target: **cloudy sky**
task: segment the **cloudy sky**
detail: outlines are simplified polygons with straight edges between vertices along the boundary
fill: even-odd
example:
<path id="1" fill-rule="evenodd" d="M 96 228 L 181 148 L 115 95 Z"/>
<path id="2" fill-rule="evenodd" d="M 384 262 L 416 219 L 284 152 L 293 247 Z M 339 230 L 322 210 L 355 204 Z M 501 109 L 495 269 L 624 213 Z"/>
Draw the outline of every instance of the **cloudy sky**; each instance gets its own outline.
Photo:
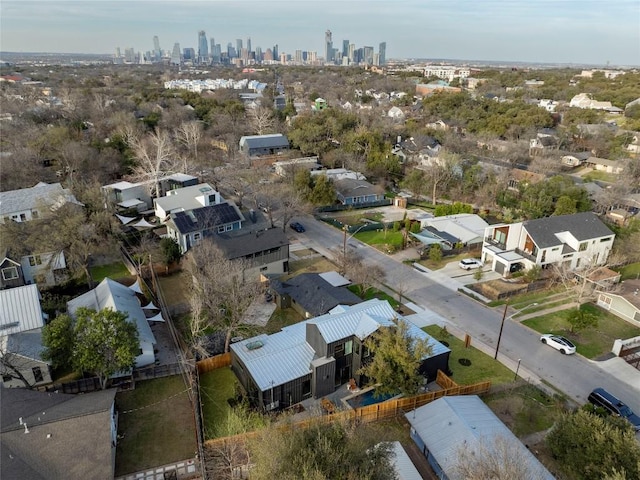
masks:
<path id="1" fill-rule="evenodd" d="M 626 65 L 640 65 L 640 0 L 349 0 L 341 1 L 295 0 L 229 1 L 83 0 L 69 1 L 47 0 L 1 0 L 0 5 L 0 51 L 28 52 L 111 53 L 118 47 L 147 51 L 153 48 L 152 36 L 158 35 L 162 49 L 170 50 L 177 41 L 181 46 L 197 48 L 197 31 L 203 30 L 224 48 L 228 42 L 251 37 L 253 48 L 259 46 L 264 50 L 278 43 L 280 52 L 293 53 L 297 49 L 317 52 L 324 56 L 324 32 L 328 29 L 333 32 L 334 47 L 341 48 L 343 38 L 359 46 L 370 45 L 377 51 L 379 42 L 387 41 L 387 58 L 443 58 L 447 59 Z"/>

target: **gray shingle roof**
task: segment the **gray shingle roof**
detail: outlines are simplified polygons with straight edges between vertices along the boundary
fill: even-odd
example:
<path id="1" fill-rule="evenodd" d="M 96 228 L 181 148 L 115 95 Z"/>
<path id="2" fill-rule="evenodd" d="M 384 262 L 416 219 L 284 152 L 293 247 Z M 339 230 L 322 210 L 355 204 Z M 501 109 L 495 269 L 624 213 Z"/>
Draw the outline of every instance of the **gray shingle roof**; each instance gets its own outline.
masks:
<path id="1" fill-rule="evenodd" d="M 283 282 L 276 280 L 271 281 L 270 287 L 278 293 L 288 295 L 306 311 L 315 316 L 324 314 L 339 304 L 348 305 L 353 305 L 361 302 L 360 298 L 345 287 L 335 287 L 321 277 L 316 273 L 304 273 Z"/>
<path id="2" fill-rule="evenodd" d="M 112 460 L 111 437 L 111 410 L 115 396 L 115 389 L 77 395 L 47 393 L 17 388 L 13 389 L 0 389 L 0 477 L 9 479 L 40 480 L 79 478 L 104 480 L 113 478 L 114 473 Z M 25 428 L 19 424 L 19 417 L 26 423 L 30 433 L 25 433 Z"/>
<path id="3" fill-rule="evenodd" d="M 240 145 L 241 147 L 245 145 L 251 149 L 257 148 L 278 147 L 289 147 L 289 142 L 286 136 L 282 134 L 270 134 L 268 135 L 244 136 L 240 138 Z"/>
<path id="4" fill-rule="evenodd" d="M 34 209 L 42 204 L 52 207 L 59 203 L 62 204 L 66 202 L 79 203 L 68 189 L 64 189 L 60 183 L 47 184 L 45 183 L 39 183 L 33 187 L 3 192 L 0 192 L 0 216 L 5 216 L 15 212 L 30 210 Z"/>
<path id="5" fill-rule="evenodd" d="M 532 239 L 539 248 L 545 248 L 557 246 L 563 243 L 555 234 L 562 232 L 569 232 L 579 241 L 609 236 L 614 234 L 593 212 L 583 212 L 578 214 L 554 216 L 525 221 L 523 224 Z"/>
<path id="6" fill-rule="evenodd" d="M 370 195 L 380 195 L 384 193 L 384 189 L 380 186 L 372 184 L 366 181 L 347 178 L 334 180 L 334 185 L 337 192 L 345 198 L 349 198 L 354 197 Z"/>
<path id="7" fill-rule="evenodd" d="M 219 234 L 214 236 L 213 239 L 218 246 L 223 249 L 229 259 L 233 259 L 284 246 L 289 244 L 288 238 L 281 228 L 271 228 L 266 230 L 261 230 L 243 235 L 237 235 Z"/>

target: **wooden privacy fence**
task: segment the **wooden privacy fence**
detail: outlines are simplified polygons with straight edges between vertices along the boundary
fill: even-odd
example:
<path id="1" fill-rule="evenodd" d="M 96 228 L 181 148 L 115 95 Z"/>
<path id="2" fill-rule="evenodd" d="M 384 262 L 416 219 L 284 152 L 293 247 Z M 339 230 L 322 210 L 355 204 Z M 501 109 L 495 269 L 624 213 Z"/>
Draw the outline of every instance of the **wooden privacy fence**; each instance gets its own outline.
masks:
<path id="1" fill-rule="evenodd" d="M 490 381 L 481 382 L 471 385 L 458 385 L 443 372 L 438 371 L 436 382 L 444 388 L 441 390 L 428 392 L 411 397 L 401 398 L 358 408 L 338 411 L 332 414 L 313 417 L 305 420 L 287 424 L 282 428 L 306 428 L 319 422 L 324 423 L 338 421 L 353 421 L 367 423 L 390 418 L 395 418 L 444 396 L 461 395 L 474 395 L 487 393 L 492 385 Z M 209 448 L 219 448 L 237 442 L 243 443 L 250 438 L 255 438 L 259 432 L 255 431 L 233 436 L 207 440 L 203 443 Z"/>
<path id="2" fill-rule="evenodd" d="M 196 364 L 199 375 L 213 370 L 231 365 L 231 353 L 227 352 L 222 354 L 198 361 Z"/>

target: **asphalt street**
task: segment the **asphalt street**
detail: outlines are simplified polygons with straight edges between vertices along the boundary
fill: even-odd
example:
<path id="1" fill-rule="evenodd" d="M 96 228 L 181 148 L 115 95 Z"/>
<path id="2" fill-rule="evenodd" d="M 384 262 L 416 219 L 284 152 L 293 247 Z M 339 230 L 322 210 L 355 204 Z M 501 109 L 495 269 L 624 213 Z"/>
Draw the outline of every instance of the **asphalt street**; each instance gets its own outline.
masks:
<path id="1" fill-rule="evenodd" d="M 624 400 L 636 412 L 640 412 L 640 372 L 630 380 L 628 375 L 623 380 L 600 366 L 598 362 L 587 359 L 579 355 L 565 356 L 540 342 L 538 333 L 508 318 L 514 311 L 509 311 L 501 339 L 498 360 L 513 369 L 520 359 L 520 375 L 533 381 L 542 380 L 580 404 L 585 403 L 591 390 L 596 387 L 602 387 Z M 425 274 L 348 236 L 347 249 L 360 252 L 366 263 L 378 265 L 386 272 L 385 284 L 392 289 L 404 291 L 404 296 L 416 304 L 437 313 L 453 326 L 472 336 L 472 344 L 488 353 L 495 352 L 503 311 L 502 307 L 494 309 L 455 291 L 455 282 L 434 281 L 435 274 Z M 300 242 L 331 258 L 334 252 L 343 248 L 344 233 L 309 216 L 299 219 L 305 226 L 307 232 L 293 234 Z"/>

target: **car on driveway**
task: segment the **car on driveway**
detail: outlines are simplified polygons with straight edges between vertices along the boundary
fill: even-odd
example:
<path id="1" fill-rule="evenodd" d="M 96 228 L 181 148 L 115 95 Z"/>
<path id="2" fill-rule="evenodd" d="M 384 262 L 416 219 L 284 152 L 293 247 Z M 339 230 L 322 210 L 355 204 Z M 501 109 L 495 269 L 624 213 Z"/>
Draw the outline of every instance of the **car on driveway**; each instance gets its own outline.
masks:
<path id="1" fill-rule="evenodd" d="M 482 268 L 483 264 L 480 259 L 471 258 L 469 259 L 464 259 L 460 260 L 459 265 L 459 267 L 465 270 L 468 270 Z"/>
<path id="2" fill-rule="evenodd" d="M 569 340 L 564 337 L 558 335 L 550 334 L 545 334 L 540 337 L 541 342 L 550 346 L 558 350 L 563 354 L 574 354 L 576 351 L 576 346 Z"/>
<path id="3" fill-rule="evenodd" d="M 290 224 L 290 228 L 299 233 L 305 232 L 305 229 L 303 225 L 298 222 L 291 222 Z"/>

